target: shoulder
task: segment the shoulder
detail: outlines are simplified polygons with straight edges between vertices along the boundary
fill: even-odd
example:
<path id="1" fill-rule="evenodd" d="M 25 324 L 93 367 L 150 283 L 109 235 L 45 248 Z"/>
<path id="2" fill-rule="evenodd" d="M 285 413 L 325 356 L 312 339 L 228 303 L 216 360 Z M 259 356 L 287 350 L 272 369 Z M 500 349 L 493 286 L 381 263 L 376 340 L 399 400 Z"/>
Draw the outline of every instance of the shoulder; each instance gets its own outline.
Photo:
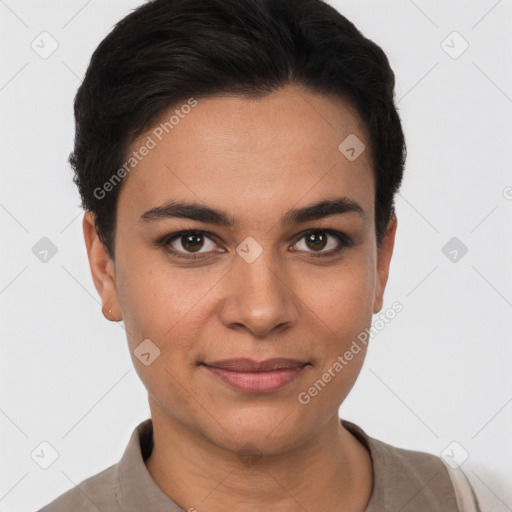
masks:
<path id="1" fill-rule="evenodd" d="M 169 498 L 163 493 L 152 479 L 146 468 L 144 461 L 151 450 L 153 441 L 152 432 L 152 419 L 147 419 L 140 423 L 132 432 L 123 454 L 119 462 L 84 480 L 43 507 L 37 512 L 67 512 L 71 511 L 82 512 L 121 512 L 121 510 L 146 510 L 148 500 L 165 502 L 169 503 Z"/>
<path id="2" fill-rule="evenodd" d="M 366 512 L 387 512 L 395 509 L 404 512 L 455 512 L 459 511 L 457 494 L 453 484 L 453 479 L 445 464 L 440 457 L 425 452 L 396 447 L 369 436 L 358 426 L 343 419 L 342 424 L 368 449 L 372 460 L 374 483 L 370 502 Z"/>
<path id="3" fill-rule="evenodd" d="M 84 480 L 74 487 L 59 496 L 37 512 L 68 512 L 71 510 L 79 512 L 86 511 L 97 512 L 99 509 L 103 512 L 116 512 L 120 510 L 117 504 L 114 478 L 117 465 L 116 463 L 108 468 Z"/>

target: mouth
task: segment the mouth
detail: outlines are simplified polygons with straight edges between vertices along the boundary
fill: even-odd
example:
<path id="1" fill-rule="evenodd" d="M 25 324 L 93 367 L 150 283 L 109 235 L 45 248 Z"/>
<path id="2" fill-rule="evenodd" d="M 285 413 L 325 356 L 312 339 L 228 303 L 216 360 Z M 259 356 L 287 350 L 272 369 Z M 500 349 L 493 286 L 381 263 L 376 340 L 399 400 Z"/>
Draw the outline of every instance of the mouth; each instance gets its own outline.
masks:
<path id="1" fill-rule="evenodd" d="M 276 391 L 296 380 L 306 367 L 311 366 L 310 363 L 300 361 L 287 358 L 276 358 L 262 361 L 256 361 L 249 359 L 233 359 L 200 363 L 208 372 L 230 386 L 242 391 L 252 393 L 267 393 Z"/>

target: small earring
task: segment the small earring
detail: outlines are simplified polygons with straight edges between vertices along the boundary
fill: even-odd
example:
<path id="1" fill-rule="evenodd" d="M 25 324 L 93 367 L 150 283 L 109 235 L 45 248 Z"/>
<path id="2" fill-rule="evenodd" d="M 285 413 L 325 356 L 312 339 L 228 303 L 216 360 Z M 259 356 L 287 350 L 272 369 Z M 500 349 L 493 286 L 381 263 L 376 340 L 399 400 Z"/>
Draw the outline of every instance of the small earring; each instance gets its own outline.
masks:
<path id="1" fill-rule="evenodd" d="M 102 306 L 102 312 L 104 316 L 107 320 L 112 321 L 112 309 L 109 309 L 107 314 L 105 306 Z"/>

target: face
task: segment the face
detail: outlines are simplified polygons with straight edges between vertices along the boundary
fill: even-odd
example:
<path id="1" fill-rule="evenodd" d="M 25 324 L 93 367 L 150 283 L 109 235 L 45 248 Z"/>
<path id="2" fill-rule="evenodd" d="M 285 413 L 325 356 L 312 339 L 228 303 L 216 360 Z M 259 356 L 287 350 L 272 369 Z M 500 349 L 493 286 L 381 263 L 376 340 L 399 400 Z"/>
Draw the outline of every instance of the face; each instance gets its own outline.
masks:
<path id="1" fill-rule="evenodd" d="M 374 215 L 375 188 L 368 139 L 356 111 L 343 101 L 290 86 L 257 101 L 224 96 L 201 100 L 166 133 L 157 127 L 138 139 L 131 150 L 138 150 L 152 138 L 155 144 L 126 177 L 118 200 L 114 265 L 96 236 L 89 213 L 84 219 L 84 232 L 95 285 L 115 320 L 123 319 L 133 363 L 148 393 L 153 420 L 174 422 L 218 446 L 235 452 L 247 443 L 255 444 L 262 453 L 279 453 L 311 438 L 332 418 L 354 384 L 365 358 L 365 346 L 337 372 L 333 367 L 371 323 L 372 314 L 381 309 L 397 221 L 392 221 L 380 251 L 376 246 Z M 307 364 L 300 369 L 272 372 L 267 381 L 246 375 L 242 388 L 224 380 L 225 372 L 213 372 L 205 363 L 242 357 L 257 361 L 286 357 Z M 341 142 L 354 134 L 367 147 L 355 160 L 339 150 Z M 202 210 L 187 207 L 171 208 L 179 202 L 200 205 Z M 314 393 L 307 392 L 320 379 L 325 383 Z"/>

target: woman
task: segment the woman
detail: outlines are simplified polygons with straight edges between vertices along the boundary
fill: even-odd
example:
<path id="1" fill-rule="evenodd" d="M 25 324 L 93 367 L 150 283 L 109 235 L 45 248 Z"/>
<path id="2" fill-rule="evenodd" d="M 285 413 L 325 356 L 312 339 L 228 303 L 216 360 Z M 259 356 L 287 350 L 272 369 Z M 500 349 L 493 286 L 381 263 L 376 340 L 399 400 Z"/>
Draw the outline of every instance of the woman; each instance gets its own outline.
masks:
<path id="1" fill-rule="evenodd" d="M 136 428 L 120 462 L 81 483 L 42 509 L 46 512 L 66 510 L 236 510 L 382 512 L 478 510 L 471 488 L 459 470 L 460 484 L 437 456 L 393 447 L 368 436 L 359 426 L 338 417 L 338 409 L 355 383 L 365 358 L 372 315 L 400 311 L 400 303 L 383 312 L 383 301 L 397 225 L 393 199 L 402 181 L 406 145 L 394 101 L 394 76 L 383 50 L 362 35 L 347 19 L 320 0 L 157 0 L 148 2 L 120 21 L 95 51 L 75 101 L 76 138 L 71 160 L 85 211 L 83 227 L 92 276 L 108 320 L 124 322 L 133 363 L 148 392 L 151 417 Z"/>

